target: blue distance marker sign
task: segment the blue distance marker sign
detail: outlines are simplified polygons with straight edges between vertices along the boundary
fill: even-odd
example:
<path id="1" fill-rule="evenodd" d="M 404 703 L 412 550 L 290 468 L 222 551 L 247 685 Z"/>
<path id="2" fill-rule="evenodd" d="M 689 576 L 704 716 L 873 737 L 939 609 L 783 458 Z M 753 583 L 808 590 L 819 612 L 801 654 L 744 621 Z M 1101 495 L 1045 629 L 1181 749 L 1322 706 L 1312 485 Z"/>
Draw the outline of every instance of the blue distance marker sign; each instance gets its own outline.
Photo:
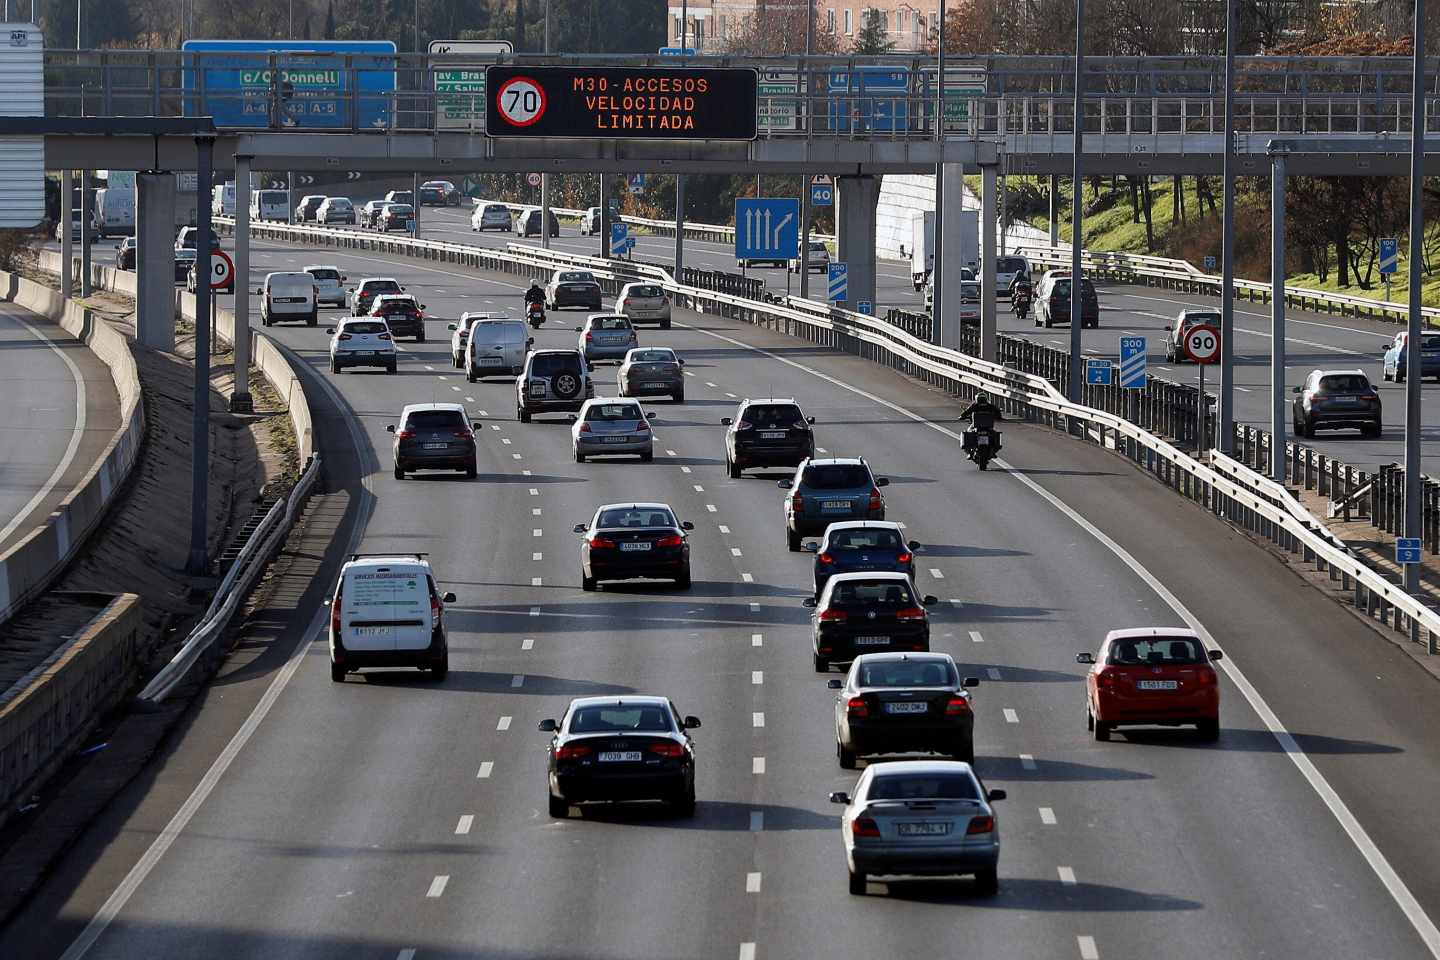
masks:
<path id="1" fill-rule="evenodd" d="M 1112 385 L 1112 365 L 1110 360 L 1086 358 L 1085 381 L 1087 385 Z"/>
<path id="2" fill-rule="evenodd" d="M 1147 375 L 1146 371 L 1147 355 L 1146 337 L 1141 336 L 1121 336 L 1119 340 L 1119 386 L 1128 389 L 1142 389 L 1146 386 Z"/>
<path id="3" fill-rule="evenodd" d="M 812 206 L 833 206 L 834 186 L 830 181 L 816 181 L 811 184 L 810 193 L 810 201 Z"/>
<path id="4" fill-rule="evenodd" d="M 278 114 L 274 121 L 277 126 L 301 129 L 348 129 L 353 121 L 361 129 L 388 129 L 391 124 L 390 106 L 396 86 L 395 44 L 390 41 L 300 41 L 190 40 L 183 43 L 183 51 L 199 55 L 188 59 L 182 75 L 186 115 L 213 116 L 217 127 L 263 128 L 271 126 L 272 103 Z"/>
<path id="5" fill-rule="evenodd" d="M 797 257 L 800 231 L 800 203 L 798 198 L 736 198 L 735 203 L 735 255 L 737 260 L 788 260 Z"/>
<path id="6" fill-rule="evenodd" d="M 1422 538 L 1409 538 L 1399 537 L 1396 541 L 1396 563 L 1404 565 L 1421 563 Z"/>
<path id="7" fill-rule="evenodd" d="M 628 224 L 621 222 L 611 224 L 610 239 L 610 249 L 612 254 L 620 254 L 628 252 L 634 245 L 634 238 L 629 235 Z"/>
<path id="8" fill-rule="evenodd" d="M 1390 275 L 1396 273 L 1398 268 L 1398 238 L 1381 238 L 1379 242 L 1379 272 L 1383 275 Z"/>
<path id="9" fill-rule="evenodd" d="M 834 302 L 845 302 L 848 298 L 848 263 L 841 261 L 832 261 L 828 264 L 827 277 L 827 300 Z"/>

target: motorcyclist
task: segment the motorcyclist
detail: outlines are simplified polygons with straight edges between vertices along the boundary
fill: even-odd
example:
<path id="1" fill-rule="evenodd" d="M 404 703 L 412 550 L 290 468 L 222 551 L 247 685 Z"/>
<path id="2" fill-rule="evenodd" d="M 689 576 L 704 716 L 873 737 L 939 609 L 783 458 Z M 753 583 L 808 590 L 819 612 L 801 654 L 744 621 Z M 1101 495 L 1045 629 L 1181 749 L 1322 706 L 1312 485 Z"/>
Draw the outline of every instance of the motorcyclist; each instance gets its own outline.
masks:
<path id="1" fill-rule="evenodd" d="M 524 294 L 524 301 L 527 307 L 532 304 L 539 304 L 543 308 L 545 305 L 545 294 L 543 288 L 539 285 L 537 280 L 532 280 L 531 284 Z"/>
<path id="2" fill-rule="evenodd" d="M 997 420 L 1003 419 L 1003 414 L 1000 408 L 991 401 L 987 393 L 979 392 L 975 399 L 962 413 L 959 420 L 970 420 L 975 430 L 980 431 L 993 431 Z"/>
<path id="3" fill-rule="evenodd" d="M 1030 280 L 1022 274 L 1017 274 L 1011 285 L 1010 294 L 1014 312 L 1022 316 L 1028 312 L 1033 296 L 1032 286 Z"/>

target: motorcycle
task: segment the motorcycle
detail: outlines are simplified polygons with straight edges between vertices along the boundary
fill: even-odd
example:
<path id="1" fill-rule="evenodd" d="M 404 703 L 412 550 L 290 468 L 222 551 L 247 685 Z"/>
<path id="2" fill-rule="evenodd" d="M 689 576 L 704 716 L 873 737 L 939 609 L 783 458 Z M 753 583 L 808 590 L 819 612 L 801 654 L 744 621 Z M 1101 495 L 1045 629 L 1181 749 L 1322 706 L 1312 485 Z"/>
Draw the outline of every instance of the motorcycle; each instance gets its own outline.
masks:
<path id="1" fill-rule="evenodd" d="M 980 470 L 986 470 L 989 461 L 997 455 L 1002 447 L 1000 431 L 991 428 L 987 429 L 970 428 L 962 434 L 962 448 L 969 459 L 977 464 Z"/>
<path id="2" fill-rule="evenodd" d="M 545 321 L 545 315 L 544 304 L 537 302 L 532 302 L 527 305 L 527 319 L 533 328 L 539 329 Z"/>
<path id="3" fill-rule="evenodd" d="M 1032 295 L 1028 293 L 1018 293 L 1012 297 L 1012 310 L 1016 318 L 1023 320 L 1027 318 L 1031 309 L 1032 299 Z"/>

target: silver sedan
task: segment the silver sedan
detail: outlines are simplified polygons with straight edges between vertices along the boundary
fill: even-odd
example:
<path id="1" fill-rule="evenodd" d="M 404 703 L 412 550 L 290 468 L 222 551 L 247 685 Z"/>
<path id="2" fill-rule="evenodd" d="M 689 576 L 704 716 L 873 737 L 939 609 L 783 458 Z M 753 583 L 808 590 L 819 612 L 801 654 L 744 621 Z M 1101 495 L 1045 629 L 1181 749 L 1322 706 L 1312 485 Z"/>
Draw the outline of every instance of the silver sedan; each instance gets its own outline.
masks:
<path id="1" fill-rule="evenodd" d="M 587 361 L 606 360 L 623 360 L 630 350 L 638 346 L 638 338 L 629 318 L 621 314 L 591 314 L 584 325 L 574 328 L 579 335 L 578 347 Z"/>
<path id="2" fill-rule="evenodd" d="M 653 460 L 653 433 L 650 425 L 654 417 L 649 418 L 637 400 L 622 398 L 594 398 L 587 400 L 573 420 L 572 431 L 572 449 L 576 463 L 582 463 L 590 456 L 606 456 L 621 455 L 638 456 L 643 463 Z"/>
<path id="3" fill-rule="evenodd" d="M 831 792 L 830 801 L 846 805 L 841 824 L 851 895 L 865 895 L 870 876 L 947 876 L 972 874 L 982 893 L 993 894 L 998 888 L 999 830 L 992 803 L 1006 798 L 1004 790 L 985 790 L 968 763 L 957 761 L 898 761 L 868 765 L 857 784 L 853 798 L 844 792 Z"/>
<path id="4" fill-rule="evenodd" d="M 636 348 L 628 351 L 617 375 L 617 385 L 620 397 L 669 395 L 675 402 L 683 403 L 685 398 L 684 363 L 671 348 Z"/>

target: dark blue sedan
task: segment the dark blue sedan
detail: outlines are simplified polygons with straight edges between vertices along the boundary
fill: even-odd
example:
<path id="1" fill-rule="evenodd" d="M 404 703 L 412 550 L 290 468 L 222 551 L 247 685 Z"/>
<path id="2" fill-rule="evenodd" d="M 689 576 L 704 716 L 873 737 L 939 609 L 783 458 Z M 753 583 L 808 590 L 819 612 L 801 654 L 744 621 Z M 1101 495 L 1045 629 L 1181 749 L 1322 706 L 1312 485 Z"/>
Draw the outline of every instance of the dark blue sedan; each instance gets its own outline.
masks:
<path id="1" fill-rule="evenodd" d="M 921 546 L 918 541 L 905 542 L 900 526 L 892 521 L 837 521 L 829 525 L 818 542 L 807 542 L 802 549 L 816 554 L 813 571 L 814 595 L 818 597 L 830 577 L 838 573 L 886 571 L 904 573 L 914 579 L 913 552 Z"/>

